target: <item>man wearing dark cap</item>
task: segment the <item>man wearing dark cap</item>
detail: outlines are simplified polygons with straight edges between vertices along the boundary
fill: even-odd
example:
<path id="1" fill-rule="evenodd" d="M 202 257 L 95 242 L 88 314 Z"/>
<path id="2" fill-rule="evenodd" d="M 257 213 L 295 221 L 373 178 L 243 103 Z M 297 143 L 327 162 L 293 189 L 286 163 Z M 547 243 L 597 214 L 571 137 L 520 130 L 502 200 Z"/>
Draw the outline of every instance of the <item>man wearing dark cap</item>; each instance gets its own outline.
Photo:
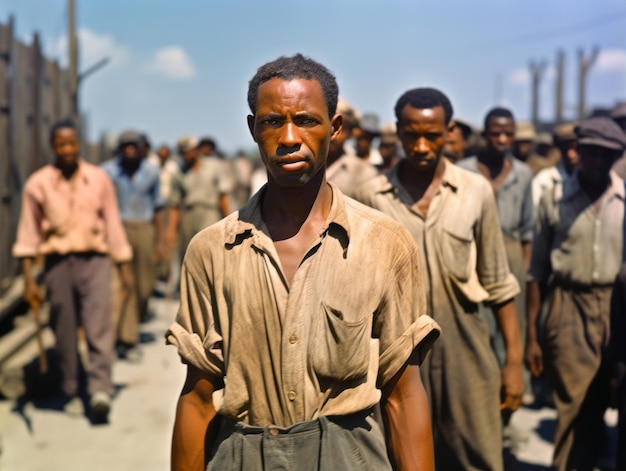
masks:
<path id="1" fill-rule="evenodd" d="M 400 142 L 397 135 L 395 124 L 389 123 L 382 126 L 379 147 L 379 151 L 382 161 L 380 164 L 375 165 L 375 167 L 381 174 L 385 173 L 393 167 L 399 160 L 399 146 Z"/>
<path id="2" fill-rule="evenodd" d="M 624 133 L 626 133 L 626 102 L 622 102 L 615 106 L 610 115 L 613 120 L 617 123 Z M 626 152 L 614 165 L 613 169 L 622 179 L 626 179 Z"/>
<path id="3" fill-rule="evenodd" d="M 528 322 L 526 359 L 533 374 L 537 376 L 545 369 L 553 390 L 553 396 L 558 415 L 552 469 L 562 471 L 575 469 L 590 470 L 594 468 L 604 437 L 603 415 L 608 403 L 609 370 L 605 356 L 609 335 L 610 302 L 613 284 L 622 262 L 625 182 L 610 169 L 626 147 L 626 136 L 609 117 L 597 117 L 582 122 L 576 129 L 580 166 L 572 177 L 563 182 L 561 191 L 546 192 L 540 200 L 534 238 L 528 288 Z M 549 297 L 549 309 L 543 325 L 544 337 L 541 347 L 537 341 L 536 326 L 543 294 Z"/>
<path id="4" fill-rule="evenodd" d="M 355 130 L 355 145 L 356 155 L 370 165 L 375 165 L 380 163 L 380 157 L 377 150 L 372 147 L 373 141 L 380 136 L 379 119 L 375 113 L 364 113 L 359 121 L 359 125 Z"/>
<path id="5" fill-rule="evenodd" d="M 146 145 L 144 137 L 135 131 L 129 130 L 121 133 L 118 140 L 118 156 L 102 164 L 102 168 L 109 176 L 115 187 L 121 216 L 126 234 L 134 253 L 132 265 L 135 281 L 135 286 L 132 292 L 123 294 L 120 299 L 119 319 L 116 324 L 118 357 L 132 361 L 137 361 L 142 357 L 139 348 L 139 323 L 148 319 L 148 302 L 154 287 L 156 272 L 155 261 L 160 258 L 163 251 L 163 210 L 165 206 L 165 200 L 162 195 L 160 185 L 160 169 L 141 156 L 141 147 Z"/>

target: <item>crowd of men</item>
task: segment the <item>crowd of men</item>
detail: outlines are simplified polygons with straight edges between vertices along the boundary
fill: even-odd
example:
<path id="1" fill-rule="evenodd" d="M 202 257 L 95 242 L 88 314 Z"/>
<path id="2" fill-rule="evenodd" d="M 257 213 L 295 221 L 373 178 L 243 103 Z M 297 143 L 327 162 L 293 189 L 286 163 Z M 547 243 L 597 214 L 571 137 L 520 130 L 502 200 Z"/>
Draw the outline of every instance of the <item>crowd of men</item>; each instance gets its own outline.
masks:
<path id="1" fill-rule="evenodd" d="M 112 358 L 140 362 L 139 324 L 150 319 L 148 301 L 158 283 L 181 282 L 178 318 L 166 333 L 167 342 L 176 346 L 189 371 L 177 408 L 172 451 L 172 469 L 371 469 L 504 470 L 503 448 L 511 415 L 521 405 L 547 401 L 557 410 L 553 470 L 593 470 L 607 453 L 604 412 L 610 405 L 620 411 L 617 469 L 626 469 L 626 247 L 625 243 L 626 103 L 616 106 L 610 115 L 557 125 L 551 134 L 537 133 L 531 123 L 517 122 L 511 111 L 497 106 L 486 114 L 481 133 L 455 116 L 447 95 L 431 87 L 408 90 L 395 102 L 395 124 L 380 125 L 377 114 L 359 112 L 338 97 L 336 78 L 321 64 L 297 54 L 264 64 L 250 82 L 248 125 L 264 164 L 255 171 L 245 154 L 224 160 L 212 139 L 183 136 L 177 143 L 175 157 L 166 145 L 152 152 L 146 135 L 130 130 L 120 134 L 114 156 L 99 167 L 80 159 L 76 130 L 70 121 L 52 127 L 49 140 L 57 160 L 33 174 L 24 187 L 22 214 L 13 254 L 22 260 L 27 301 L 39 302 L 44 296 L 31 273 L 36 257 L 45 256 L 43 275 L 68 413 L 81 414 L 76 330 L 81 326 L 89 348 L 87 386 L 92 413 L 105 421 L 112 403 Z M 540 393 L 538 377 L 548 381 L 551 399 Z"/>

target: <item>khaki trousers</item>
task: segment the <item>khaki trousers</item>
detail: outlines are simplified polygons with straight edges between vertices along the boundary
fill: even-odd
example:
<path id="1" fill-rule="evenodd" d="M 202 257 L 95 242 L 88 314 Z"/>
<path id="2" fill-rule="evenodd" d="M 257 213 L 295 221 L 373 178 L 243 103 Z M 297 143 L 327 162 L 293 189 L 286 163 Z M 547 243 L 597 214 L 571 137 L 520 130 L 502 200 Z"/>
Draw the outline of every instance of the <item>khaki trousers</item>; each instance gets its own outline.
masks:
<path id="1" fill-rule="evenodd" d="M 113 312 L 116 337 L 117 341 L 130 345 L 136 345 L 139 340 L 139 323 L 147 318 L 148 302 L 153 290 L 156 276 L 156 266 L 154 258 L 155 242 L 155 229 L 152 222 L 125 222 L 124 226 L 128 241 L 133 251 L 132 269 L 135 281 L 134 289 L 129 293 L 124 293 L 116 272 L 114 276 L 113 283 L 116 299 L 116 307 Z"/>

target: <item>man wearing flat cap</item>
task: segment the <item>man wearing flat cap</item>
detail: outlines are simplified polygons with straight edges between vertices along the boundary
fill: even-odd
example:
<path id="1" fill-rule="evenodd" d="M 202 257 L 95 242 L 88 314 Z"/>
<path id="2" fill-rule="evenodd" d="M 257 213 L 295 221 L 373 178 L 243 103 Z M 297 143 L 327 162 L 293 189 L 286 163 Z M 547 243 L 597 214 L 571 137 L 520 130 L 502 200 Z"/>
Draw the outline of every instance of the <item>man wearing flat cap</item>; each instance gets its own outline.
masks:
<path id="1" fill-rule="evenodd" d="M 156 268 L 155 261 L 161 257 L 163 238 L 163 210 L 165 206 L 165 200 L 161 192 L 159 167 L 142 157 L 141 147 L 146 145 L 146 138 L 136 131 L 128 130 L 121 133 L 118 139 L 117 156 L 102 164 L 102 168 L 109 176 L 115 188 L 120 212 L 127 238 L 133 250 L 133 258 L 132 265 L 135 283 L 130 293 L 119 293 L 120 308 L 116 310 L 114 317 L 115 322 L 118 357 L 135 362 L 141 360 L 141 353 L 139 349 L 139 323 L 148 319 L 148 302 L 154 287 Z"/>
<path id="2" fill-rule="evenodd" d="M 561 191 L 546 192 L 540 200 L 534 236 L 528 287 L 528 323 L 526 359 L 533 374 L 538 376 L 544 368 L 551 384 L 558 416 L 552 470 L 594 469 L 604 437 L 603 415 L 608 404 L 609 371 L 606 352 L 609 336 L 610 301 L 614 282 L 622 261 L 625 182 L 610 168 L 626 149 L 626 137 L 617 124 L 608 117 L 596 117 L 582 122 L 576 129 L 580 166 L 571 177 L 563 182 Z M 544 338 L 540 346 L 537 339 L 536 326 L 543 295 L 548 297 L 550 306 L 543 325 Z"/>

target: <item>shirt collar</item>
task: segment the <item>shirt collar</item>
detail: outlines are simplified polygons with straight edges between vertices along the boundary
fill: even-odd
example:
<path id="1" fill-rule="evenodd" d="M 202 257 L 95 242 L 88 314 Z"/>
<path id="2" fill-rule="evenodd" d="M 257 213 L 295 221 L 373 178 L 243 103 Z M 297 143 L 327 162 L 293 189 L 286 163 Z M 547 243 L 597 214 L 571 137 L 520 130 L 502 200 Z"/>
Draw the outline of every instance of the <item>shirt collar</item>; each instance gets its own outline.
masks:
<path id="1" fill-rule="evenodd" d="M 566 181 L 563 185 L 563 201 L 572 198 L 582 191 L 580 184 L 578 175 L 580 170 L 578 168 Z M 626 191 L 623 180 L 611 169 L 609 176 L 611 181 L 609 186 L 605 192 L 609 193 L 610 196 L 616 196 L 624 201 L 626 195 Z"/>
<path id="2" fill-rule="evenodd" d="M 244 207 L 239 210 L 237 217 L 230 220 L 226 223 L 225 236 L 225 243 L 232 246 L 240 244 L 245 239 L 249 237 L 260 246 L 264 245 L 262 239 L 271 238 L 270 234 L 261 213 L 261 204 L 267 189 L 267 184 L 256 193 Z M 332 201 L 330 210 L 323 229 L 320 233 L 320 238 L 328 234 L 339 239 L 346 239 L 341 241 L 345 249 L 350 239 L 350 227 L 343 196 L 339 189 L 333 183 L 327 182 L 332 191 Z"/>
<path id="3" fill-rule="evenodd" d="M 401 169 L 401 166 L 406 164 L 405 160 L 400 160 L 387 172 L 386 177 L 387 177 L 382 184 L 378 191 L 382 193 L 393 191 L 398 188 L 404 188 L 400 180 L 399 173 Z M 460 185 L 459 177 L 456 166 L 442 156 L 444 164 L 444 172 L 442 176 L 442 186 L 449 186 L 455 193 Z"/>
<path id="4" fill-rule="evenodd" d="M 84 162 L 79 158 L 77 162 L 77 168 L 74 174 L 70 180 L 74 179 L 82 181 L 85 183 L 89 183 L 89 176 Z M 61 171 L 56 165 L 52 164 L 50 166 L 52 170 L 56 184 L 65 180 Z"/>

